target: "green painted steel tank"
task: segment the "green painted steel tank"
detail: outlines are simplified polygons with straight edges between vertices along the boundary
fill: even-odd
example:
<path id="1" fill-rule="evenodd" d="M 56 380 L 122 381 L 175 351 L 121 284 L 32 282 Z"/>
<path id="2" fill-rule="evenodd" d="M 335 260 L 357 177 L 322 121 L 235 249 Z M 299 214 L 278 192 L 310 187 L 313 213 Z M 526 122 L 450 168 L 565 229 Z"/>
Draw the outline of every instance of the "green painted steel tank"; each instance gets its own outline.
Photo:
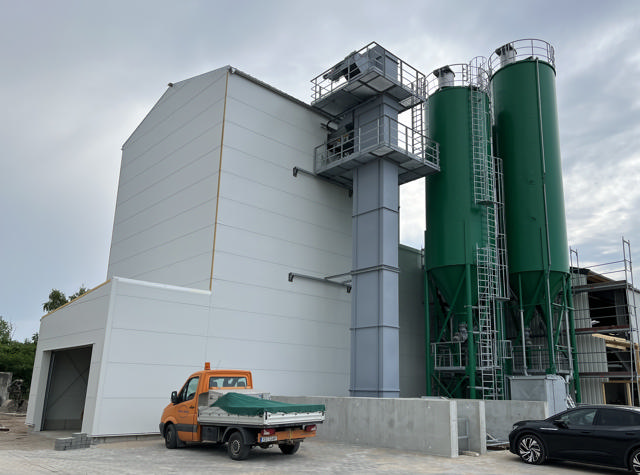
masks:
<path id="1" fill-rule="evenodd" d="M 522 40 L 499 47 L 490 59 L 492 71 L 490 83 L 492 92 L 495 124 L 494 139 L 496 154 L 503 160 L 504 176 L 506 233 L 511 286 L 520 296 L 525 305 L 540 305 L 546 297 L 544 277 L 548 271 L 550 299 L 558 293 L 569 270 L 569 262 L 561 166 L 557 112 L 553 48 L 548 43 L 538 40 Z"/>
<path id="2" fill-rule="evenodd" d="M 461 79 L 464 75 L 459 73 L 446 79 L 445 74 L 453 74 L 452 68 L 465 65 L 453 65 L 433 72 L 441 83 L 435 92 L 429 96 L 426 106 L 429 136 L 440 144 L 440 173 L 426 177 L 426 203 L 427 225 L 425 237 L 425 268 L 450 306 L 455 301 L 455 313 L 463 313 L 468 305 L 477 305 L 477 280 L 475 260 L 476 245 L 482 245 L 483 227 L 483 216 L 481 208 L 474 201 L 471 101 L 479 101 L 478 109 L 487 112 L 482 114 L 482 120 L 488 121 L 488 95 Z M 465 287 L 461 288 L 467 263 L 470 267 L 472 293 L 470 303 L 465 297 Z M 486 147 L 489 143 L 490 127 L 487 122 L 482 128 L 487 132 L 483 140 Z"/>

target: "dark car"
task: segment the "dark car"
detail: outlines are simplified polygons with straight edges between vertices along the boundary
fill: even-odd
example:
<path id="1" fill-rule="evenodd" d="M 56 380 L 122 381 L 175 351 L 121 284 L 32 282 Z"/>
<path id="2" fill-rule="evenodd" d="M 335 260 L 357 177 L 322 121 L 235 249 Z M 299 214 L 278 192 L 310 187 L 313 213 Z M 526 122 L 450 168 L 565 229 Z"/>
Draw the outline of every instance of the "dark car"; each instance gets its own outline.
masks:
<path id="1" fill-rule="evenodd" d="M 518 455 L 525 463 L 540 464 L 549 459 L 573 461 L 624 468 L 640 474 L 640 408 L 634 407 L 605 405 L 607 406 L 581 406 L 562 412 L 544 420 L 516 422 L 509 436 L 510 451 Z"/>

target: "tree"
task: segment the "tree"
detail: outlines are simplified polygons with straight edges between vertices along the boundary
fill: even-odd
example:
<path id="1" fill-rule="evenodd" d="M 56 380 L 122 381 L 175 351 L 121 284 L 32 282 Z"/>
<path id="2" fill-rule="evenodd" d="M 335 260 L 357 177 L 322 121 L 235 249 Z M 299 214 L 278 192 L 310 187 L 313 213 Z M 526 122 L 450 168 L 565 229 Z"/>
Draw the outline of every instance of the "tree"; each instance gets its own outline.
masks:
<path id="1" fill-rule="evenodd" d="M 14 329 L 12 324 L 4 319 L 4 317 L 0 316 L 0 344 L 5 344 L 11 342 L 13 337 Z"/>
<path id="2" fill-rule="evenodd" d="M 0 372 L 12 372 L 14 379 L 20 379 L 24 381 L 24 388 L 27 392 L 30 385 L 35 356 L 37 341 L 37 334 L 35 334 L 31 341 L 26 341 L 22 343 L 13 340 L 14 326 L 0 315 Z"/>
<path id="3" fill-rule="evenodd" d="M 49 295 L 49 300 L 43 304 L 43 310 L 46 312 L 50 312 L 68 303 L 86 293 L 88 290 L 83 283 L 78 290 L 68 298 L 66 296 L 63 292 L 57 289 L 52 289 Z"/>
<path id="4" fill-rule="evenodd" d="M 69 301 L 71 301 L 79 297 L 87 292 L 89 290 L 82 284 L 78 291 L 69 297 Z"/>
<path id="5" fill-rule="evenodd" d="M 68 300 L 64 293 L 56 289 L 52 289 L 49 295 L 49 300 L 43 304 L 43 310 L 46 312 L 50 312 L 62 306 L 68 302 Z"/>

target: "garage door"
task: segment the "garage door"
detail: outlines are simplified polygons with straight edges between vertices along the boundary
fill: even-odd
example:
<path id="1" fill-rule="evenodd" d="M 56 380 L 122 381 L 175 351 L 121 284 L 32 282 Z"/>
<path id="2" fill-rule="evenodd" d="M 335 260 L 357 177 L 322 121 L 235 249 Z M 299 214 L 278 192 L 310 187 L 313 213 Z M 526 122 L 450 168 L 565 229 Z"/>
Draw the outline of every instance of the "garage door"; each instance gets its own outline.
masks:
<path id="1" fill-rule="evenodd" d="M 42 430 L 81 430 L 82 422 L 90 366 L 92 347 L 86 347 L 52 351 L 51 355 L 43 418 Z"/>

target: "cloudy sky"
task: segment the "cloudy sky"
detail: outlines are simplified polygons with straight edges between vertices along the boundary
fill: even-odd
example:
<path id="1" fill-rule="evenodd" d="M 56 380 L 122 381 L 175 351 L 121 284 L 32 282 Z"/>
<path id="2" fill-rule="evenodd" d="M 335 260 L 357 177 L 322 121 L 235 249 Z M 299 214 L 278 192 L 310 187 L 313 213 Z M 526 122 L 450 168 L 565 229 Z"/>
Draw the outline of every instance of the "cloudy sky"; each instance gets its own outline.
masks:
<path id="1" fill-rule="evenodd" d="M 569 242 L 580 253 L 581 265 L 621 259 L 621 236 L 631 240 L 632 248 L 640 257 L 640 4 L 637 0 L 619 1 L 477 1 L 336 1 L 274 0 L 270 1 L 120 0 L 100 1 L 0 0 L 0 152 L 2 167 L 0 175 L 0 314 L 15 325 L 15 339 L 25 339 L 38 330 L 43 305 L 52 287 L 71 295 L 82 285 L 91 288 L 105 281 L 122 145 L 163 92 L 168 84 L 229 64 L 309 103 L 311 79 L 352 51 L 374 40 L 425 74 L 444 64 L 466 62 L 476 55 L 488 56 L 497 46 L 520 38 L 542 38 L 556 47 L 558 104 Z M 424 225 L 423 185 L 417 181 L 401 190 L 401 242 L 421 248 Z"/>

